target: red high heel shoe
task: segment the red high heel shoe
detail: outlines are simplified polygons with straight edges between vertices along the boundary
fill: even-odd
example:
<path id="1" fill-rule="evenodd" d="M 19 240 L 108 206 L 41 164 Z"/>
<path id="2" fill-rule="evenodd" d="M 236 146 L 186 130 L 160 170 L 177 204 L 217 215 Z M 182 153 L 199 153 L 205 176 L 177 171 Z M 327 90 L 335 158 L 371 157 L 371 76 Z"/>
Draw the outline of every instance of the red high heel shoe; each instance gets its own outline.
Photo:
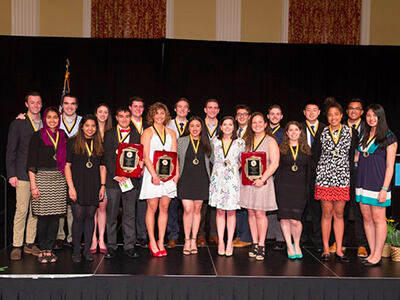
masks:
<path id="1" fill-rule="evenodd" d="M 151 245 L 149 242 L 148 247 L 150 251 L 154 257 L 162 257 L 163 255 L 161 252 L 161 251 L 154 252 L 151 247 Z"/>

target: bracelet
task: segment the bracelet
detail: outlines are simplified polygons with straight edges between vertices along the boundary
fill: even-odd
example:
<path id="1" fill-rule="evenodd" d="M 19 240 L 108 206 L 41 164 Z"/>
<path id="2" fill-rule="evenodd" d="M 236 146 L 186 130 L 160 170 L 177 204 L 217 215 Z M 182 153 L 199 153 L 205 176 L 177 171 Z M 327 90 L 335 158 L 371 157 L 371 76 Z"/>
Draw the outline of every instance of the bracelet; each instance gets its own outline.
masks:
<path id="1" fill-rule="evenodd" d="M 386 191 L 387 193 L 388 191 L 388 189 L 382 186 L 381 189 Z"/>
<path id="2" fill-rule="evenodd" d="M 30 190 L 31 192 L 37 190 L 39 188 L 36 187 L 32 189 L 32 187 Z"/>
<path id="3" fill-rule="evenodd" d="M 102 184 L 100 185 L 105 187 L 106 185 L 107 184 Z"/>
<path id="4" fill-rule="evenodd" d="M 261 183 L 265 183 L 265 179 L 264 181 L 261 177 L 260 180 L 263 182 Z"/>

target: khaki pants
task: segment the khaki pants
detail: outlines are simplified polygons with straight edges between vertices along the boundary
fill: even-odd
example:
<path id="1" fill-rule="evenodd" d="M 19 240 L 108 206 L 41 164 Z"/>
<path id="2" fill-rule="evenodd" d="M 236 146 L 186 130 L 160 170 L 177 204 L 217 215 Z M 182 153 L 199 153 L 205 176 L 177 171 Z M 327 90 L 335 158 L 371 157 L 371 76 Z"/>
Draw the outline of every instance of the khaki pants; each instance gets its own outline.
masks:
<path id="1" fill-rule="evenodd" d="M 67 223 L 68 231 L 67 242 L 70 243 L 72 242 L 72 229 L 73 217 L 72 212 L 71 205 L 67 205 Z M 64 231 L 64 228 L 65 218 L 63 215 L 59 220 L 59 226 L 58 230 L 57 239 L 59 239 L 64 240 L 66 235 Z"/>
<path id="2" fill-rule="evenodd" d="M 16 188 L 16 209 L 14 218 L 13 237 L 13 247 L 22 247 L 24 241 L 25 227 L 26 229 L 26 233 L 25 240 L 27 244 L 33 244 L 35 240 L 36 236 L 37 226 L 37 218 L 32 215 L 32 211 L 30 205 L 30 181 L 25 181 L 19 180 L 19 184 Z"/>

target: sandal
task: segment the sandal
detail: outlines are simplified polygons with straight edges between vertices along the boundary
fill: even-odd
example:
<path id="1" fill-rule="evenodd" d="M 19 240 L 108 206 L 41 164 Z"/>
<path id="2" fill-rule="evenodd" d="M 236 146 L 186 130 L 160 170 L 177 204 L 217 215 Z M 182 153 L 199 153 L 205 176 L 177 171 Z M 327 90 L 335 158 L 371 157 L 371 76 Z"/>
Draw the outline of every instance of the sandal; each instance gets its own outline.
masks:
<path id="1" fill-rule="evenodd" d="M 48 263 L 47 257 L 45 257 L 45 253 L 44 251 L 40 251 L 38 258 L 37 258 L 39 263 L 44 264 Z"/>
<path id="2" fill-rule="evenodd" d="M 197 238 L 191 238 L 192 241 L 193 239 L 196 248 L 192 248 L 190 251 L 190 254 L 194 255 L 198 254 L 197 243 Z"/>
<path id="3" fill-rule="evenodd" d="M 264 260 L 265 256 L 265 246 L 259 246 L 258 248 L 258 252 L 255 258 L 256 258 L 257 261 L 261 261 Z"/>
<path id="4" fill-rule="evenodd" d="M 49 255 L 47 257 L 48 262 L 53 263 L 55 263 L 58 259 L 58 258 L 51 249 L 50 251 L 49 249 L 48 253 Z"/>
<path id="5" fill-rule="evenodd" d="M 190 255 L 191 254 L 191 250 L 187 249 L 184 248 L 183 251 L 183 255 Z M 187 238 L 183 239 L 185 240 L 185 246 L 190 240 L 190 238 L 185 239 Z"/>
<path id="6" fill-rule="evenodd" d="M 258 246 L 259 248 L 258 244 L 255 244 L 253 243 L 249 252 L 248 251 L 248 256 L 252 258 L 255 258 L 257 256 L 258 252 Z"/>

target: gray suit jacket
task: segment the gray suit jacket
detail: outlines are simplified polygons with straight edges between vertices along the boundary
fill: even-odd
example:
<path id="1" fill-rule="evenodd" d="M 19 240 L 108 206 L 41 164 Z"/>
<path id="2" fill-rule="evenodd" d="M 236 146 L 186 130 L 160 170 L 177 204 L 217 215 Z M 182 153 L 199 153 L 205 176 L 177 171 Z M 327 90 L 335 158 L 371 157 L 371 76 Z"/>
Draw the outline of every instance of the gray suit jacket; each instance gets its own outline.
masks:
<path id="1" fill-rule="evenodd" d="M 182 175 L 184 166 L 186 153 L 190 143 L 190 136 L 186 136 L 178 138 L 177 143 L 177 152 L 179 167 L 180 176 Z M 210 178 L 211 172 L 212 155 L 211 157 L 210 157 L 205 156 L 205 160 L 207 173 Z"/>

